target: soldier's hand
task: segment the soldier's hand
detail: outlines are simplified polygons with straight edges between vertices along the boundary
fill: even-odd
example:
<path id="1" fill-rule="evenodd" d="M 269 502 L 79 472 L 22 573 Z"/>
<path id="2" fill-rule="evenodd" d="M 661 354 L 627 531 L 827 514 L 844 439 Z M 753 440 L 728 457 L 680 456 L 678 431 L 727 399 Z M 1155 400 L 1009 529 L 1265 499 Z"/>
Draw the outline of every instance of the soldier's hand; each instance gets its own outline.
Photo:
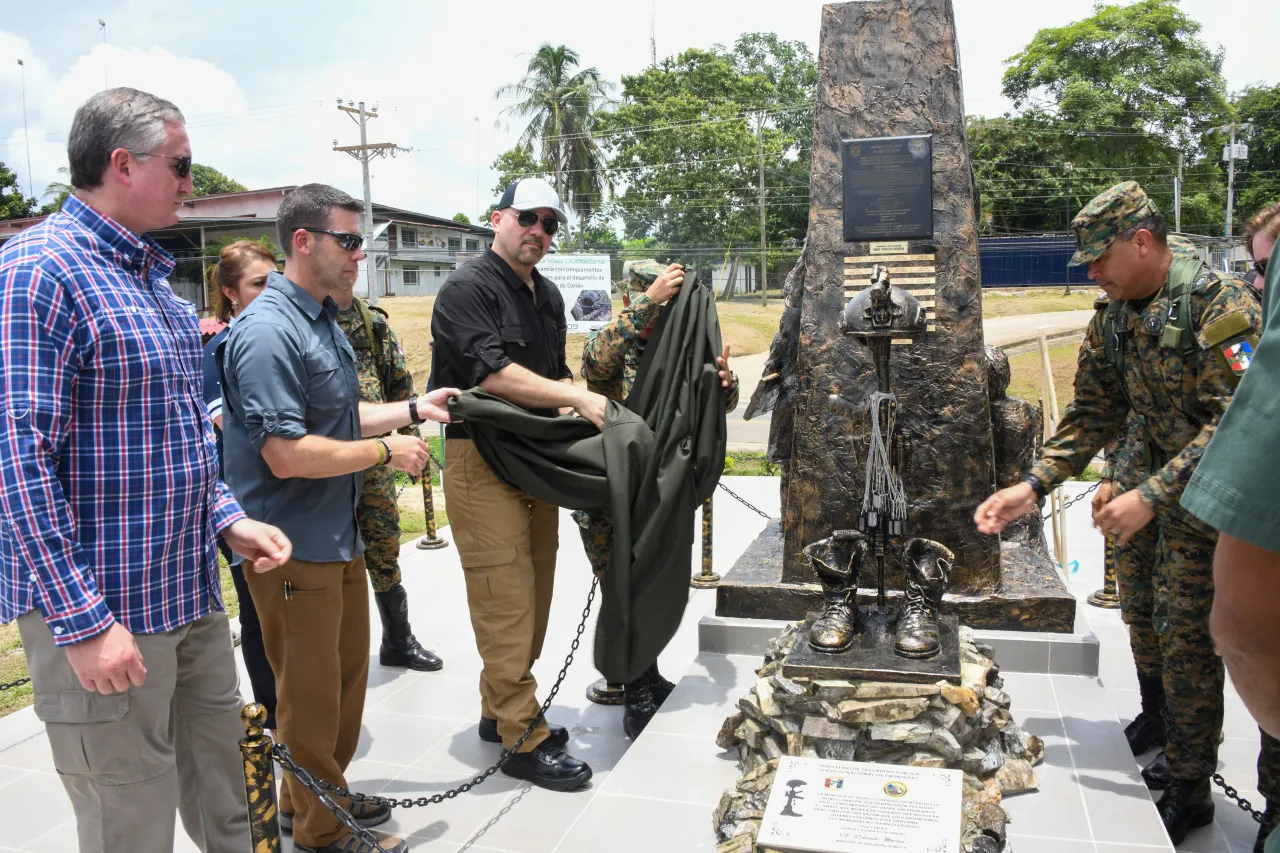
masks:
<path id="1" fill-rule="evenodd" d="M 731 387 L 734 377 L 728 366 L 728 362 L 730 354 L 730 346 L 724 343 L 722 356 L 715 358 L 719 369 L 719 376 L 721 380 L 722 387 L 727 388 Z"/>
<path id="2" fill-rule="evenodd" d="M 397 434 L 393 434 L 383 438 L 391 452 L 391 457 L 387 465 L 393 469 L 402 471 L 414 477 L 419 476 L 426 467 L 429 459 L 429 447 L 427 443 L 416 437 Z"/>
<path id="3" fill-rule="evenodd" d="M 1091 502 L 1092 515 L 1095 527 L 1097 526 L 1097 518 L 1099 513 L 1111 500 L 1113 487 L 1112 486 L 1112 480 L 1102 479 L 1099 484 Z"/>
<path id="4" fill-rule="evenodd" d="M 658 304 L 663 305 L 676 295 L 684 281 L 684 268 L 678 264 L 671 264 L 663 273 L 659 275 L 646 291 L 646 296 Z"/>
<path id="5" fill-rule="evenodd" d="M 1154 512 L 1141 498 L 1139 493 L 1136 489 L 1125 493 L 1112 501 L 1094 516 L 1094 522 L 1107 538 L 1114 539 L 1116 544 L 1121 546 L 1126 545 L 1135 534 L 1153 520 L 1155 516 Z"/>
<path id="6" fill-rule="evenodd" d="M 1036 493 L 1028 483 L 1020 483 L 998 491 L 983 502 L 976 510 L 974 520 L 979 532 L 989 535 L 1000 534 L 1009 523 L 1033 509 L 1037 504 Z"/>

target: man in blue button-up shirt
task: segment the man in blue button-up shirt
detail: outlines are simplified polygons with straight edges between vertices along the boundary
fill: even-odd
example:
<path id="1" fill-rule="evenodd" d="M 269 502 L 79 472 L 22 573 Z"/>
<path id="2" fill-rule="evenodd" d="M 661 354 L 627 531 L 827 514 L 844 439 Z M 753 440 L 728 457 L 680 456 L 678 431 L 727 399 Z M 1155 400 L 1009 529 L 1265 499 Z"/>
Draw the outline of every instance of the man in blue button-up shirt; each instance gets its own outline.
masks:
<path id="1" fill-rule="evenodd" d="M 222 355 L 224 371 L 223 420 L 226 479 L 247 512 L 279 526 L 294 542 L 293 559 L 273 572 L 245 576 L 259 614 L 266 654 L 276 676 L 278 740 L 289 747 L 296 764 L 319 777 L 345 787 L 344 772 L 354 754 L 360 733 L 369 658 L 368 583 L 356 514 L 364 469 L 384 464 L 416 476 L 428 461 L 427 445 L 416 437 L 383 433 L 427 419 L 449 421 L 443 403 L 456 389 L 437 390 L 420 399 L 381 404 L 361 403 L 354 352 L 336 321 L 338 306 L 330 294 L 353 283 L 361 260 L 360 202 L 331 187 L 309 183 L 287 194 L 277 213 L 277 228 L 286 259 L 284 274 L 272 274 L 264 291 L 235 319 Z M 363 845 L 292 776 L 286 775 L 279 802 L 282 829 L 294 833 L 295 849 L 331 853 L 364 850 Z M 351 814 L 366 827 L 389 820 L 390 808 L 357 802 Z M 384 839 L 381 851 L 406 850 L 398 839 Z"/>
<path id="2" fill-rule="evenodd" d="M 81 851 L 172 851 L 175 813 L 180 811 L 188 833 L 206 853 L 243 853 L 249 843 L 237 739 L 243 735 L 237 679 L 218 580 L 216 534 L 264 572 L 289 559 L 291 546 L 279 530 L 248 519 L 219 478 L 213 433 L 203 403 L 199 330 L 193 307 L 176 297 L 166 281 L 175 261 L 144 233 L 176 223 L 179 205 L 192 188 L 190 147 L 182 115 L 173 104 L 134 89 L 99 92 L 76 112 L 67 147 L 75 191 L 61 211 L 6 244 L 0 254 L 0 531 L 0 621 L 18 621 L 34 689 L 36 715 L 45 722 L 56 768 L 75 808 Z"/>

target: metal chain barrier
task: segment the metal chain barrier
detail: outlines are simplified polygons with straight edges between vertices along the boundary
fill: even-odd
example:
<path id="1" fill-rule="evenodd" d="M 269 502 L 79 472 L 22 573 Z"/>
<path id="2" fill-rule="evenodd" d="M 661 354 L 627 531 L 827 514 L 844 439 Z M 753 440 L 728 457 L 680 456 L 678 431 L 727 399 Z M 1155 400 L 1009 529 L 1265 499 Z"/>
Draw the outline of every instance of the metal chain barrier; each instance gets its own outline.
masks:
<path id="1" fill-rule="evenodd" d="M 718 484 L 719 488 L 725 491 L 736 500 L 761 517 L 767 520 L 771 518 L 768 514 L 758 508 L 728 487 L 722 480 Z"/>
<path id="2" fill-rule="evenodd" d="M 1073 505 L 1087 497 L 1098 489 L 1102 482 L 1095 482 L 1093 485 L 1080 494 L 1064 502 L 1061 509 L 1064 512 Z M 1046 519 L 1050 518 L 1052 511 L 1042 514 L 1042 518 Z"/>
<path id="3" fill-rule="evenodd" d="M 440 803 L 465 793 L 482 783 L 501 768 L 532 734 L 542 720 L 557 695 L 578 650 L 598 587 L 599 579 L 593 578 L 591 588 L 566 659 L 553 685 L 533 721 L 509 751 L 505 749 L 497 762 L 469 781 L 450 790 L 436 795 L 400 799 L 359 793 L 318 778 L 297 766 L 292 760 L 287 747 L 280 744 L 275 745 L 273 752 L 275 758 L 285 769 L 293 773 L 303 785 L 316 794 L 320 801 L 361 839 L 371 843 L 371 850 L 377 850 L 375 837 L 367 830 L 358 826 L 345 810 L 332 799 L 329 794 L 356 802 L 399 808 L 423 807 Z"/>
<path id="4" fill-rule="evenodd" d="M 0 692 L 6 691 L 18 687 L 25 685 L 31 682 L 31 678 L 27 677 L 6 683 L 0 683 Z"/>
<path id="5" fill-rule="evenodd" d="M 1240 809 L 1248 814 L 1260 825 L 1265 822 L 1264 814 L 1254 809 L 1250 801 L 1240 796 L 1235 788 L 1227 784 L 1223 776 L 1216 772 L 1216 766 L 1200 757 L 1173 720 L 1166 709 L 1163 715 L 1168 735 L 1182 748 L 1197 759 L 1201 763 L 1203 771 L 1208 774 L 1212 782 L 1222 788 L 1226 797 L 1234 802 Z"/>

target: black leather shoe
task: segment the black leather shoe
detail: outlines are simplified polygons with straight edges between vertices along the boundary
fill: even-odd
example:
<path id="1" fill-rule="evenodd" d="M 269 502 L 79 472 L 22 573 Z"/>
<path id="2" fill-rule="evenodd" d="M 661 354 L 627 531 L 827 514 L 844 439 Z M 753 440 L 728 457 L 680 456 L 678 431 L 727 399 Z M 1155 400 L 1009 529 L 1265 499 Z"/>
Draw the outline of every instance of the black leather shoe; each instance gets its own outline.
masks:
<path id="1" fill-rule="evenodd" d="M 1157 804 L 1157 808 L 1171 843 L 1176 846 L 1184 841 L 1189 830 L 1210 824 L 1215 814 L 1209 779 L 1195 780 L 1173 779 L 1164 795 Z"/>
<path id="2" fill-rule="evenodd" d="M 351 813 L 357 822 L 366 828 L 371 828 L 387 822 L 391 817 L 391 808 L 385 805 L 366 803 L 353 803 Z M 293 813 L 279 812 L 279 826 L 282 833 L 287 834 L 293 834 Z"/>
<path id="3" fill-rule="evenodd" d="M 293 850 L 303 853 L 369 853 L 369 848 L 352 833 L 349 832 L 328 845 L 316 847 L 301 845 L 295 842 Z M 409 848 L 405 842 L 400 838 L 380 833 L 374 833 L 378 844 L 376 848 L 377 853 L 408 853 Z"/>
<path id="4" fill-rule="evenodd" d="M 408 617 L 407 591 L 399 583 L 391 589 L 374 595 L 383 627 L 383 633 L 379 656 L 379 664 L 390 667 L 402 667 L 417 671 L 438 671 L 444 666 L 440 657 L 422 647 L 413 634 Z"/>
<path id="5" fill-rule="evenodd" d="M 481 716 L 477 731 L 481 740 L 488 742 L 502 744 L 502 738 L 498 732 L 496 719 L 489 718 Z M 561 747 L 568 745 L 569 735 L 567 728 L 548 722 L 549 736 L 545 741 Z"/>
<path id="6" fill-rule="evenodd" d="M 1280 822 L 1280 808 L 1274 803 L 1268 801 L 1252 853 L 1264 853 L 1267 838 Z"/>
<path id="7" fill-rule="evenodd" d="M 1161 749 L 1142 771 L 1142 777 L 1148 788 L 1154 790 L 1162 790 L 1167 789 L 1172 781 L 1168 768 L 1165 749 Z"/>
<path id="8" fill-rule="evenodd" d="M 592 771 L 586 763 L 572 757 L 560 746 L 544 741 L 531 752 L 511 754 L 501 768 L 505 775 L 554 791 L 569 791 L 581 787 L 591 779 Z"/>
<path id="9" fill-rule="evenodd" d="M 639 679 L 624 686 L 624 709 L 623 728 L 627 736 L 634 740 L 638 737 L 659 709 L 647 675 L 642 675 Z"/>

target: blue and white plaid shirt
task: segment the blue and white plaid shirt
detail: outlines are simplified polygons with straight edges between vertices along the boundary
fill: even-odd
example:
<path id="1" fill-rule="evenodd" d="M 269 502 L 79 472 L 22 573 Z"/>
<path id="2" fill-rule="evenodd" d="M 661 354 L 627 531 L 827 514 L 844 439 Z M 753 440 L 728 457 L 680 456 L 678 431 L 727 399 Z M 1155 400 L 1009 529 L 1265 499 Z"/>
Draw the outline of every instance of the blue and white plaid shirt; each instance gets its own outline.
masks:
<path id="1" fill-rule="evenodd" d="M 222 607 L 215 535 L 245 515 L 219 477 L 214 437 L 203 399 L 200 336 L 193 306 L 175 296 L 166 280 L 175 260 L 150 238 L 140 237 L 72 196 L 60 211 L 0 248 L 0 622 L 8 622 L 39 606 L 59 646 L 84 641 L 118 622 L 132 633 L 160 633 L 176 629 Z"/>

